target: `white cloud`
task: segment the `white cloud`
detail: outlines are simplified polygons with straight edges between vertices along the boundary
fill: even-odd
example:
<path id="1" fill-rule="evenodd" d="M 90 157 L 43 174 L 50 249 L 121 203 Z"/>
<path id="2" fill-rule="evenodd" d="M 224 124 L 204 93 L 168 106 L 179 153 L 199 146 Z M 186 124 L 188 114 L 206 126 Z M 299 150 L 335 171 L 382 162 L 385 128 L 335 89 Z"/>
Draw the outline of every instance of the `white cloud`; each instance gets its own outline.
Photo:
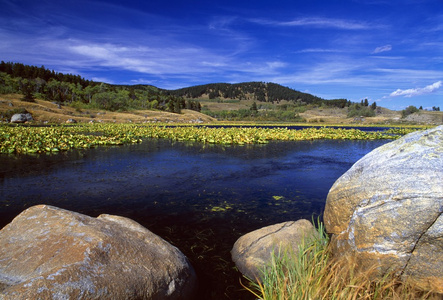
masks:
<path id="1" fill-rule="evenodd" d="M 271 69 L 282 68 L 286 66 L 287 64 L 283 62 L 279 61 L 273 61 L 271 62 L 267 62 L 266 65 Z"/>
<path id="2" fill-rule="evenodd" d="M 110 44 L 101 44 L 84 42 L 80 44 L 71 46 L 68 48 L 76 55 L 80 56 L 92 65 L 120 68 L 147 74 L 160 74 L 199 73 L 211 71 L 211 67 L 220 67 L 226 65 L 225 59 L 221 56 L 211 52 L 207 49 L 200 48 L 195 46 L 185 45 L 170 47 L 150 47 L 142 46 L 126 47 Z"/>
<path id="3" fill-rule="evenodd" d="M 286 22 L 282 22 L 278 25 L 289 26 L 310 26 L 326 28 L 334 28 L 352 30 L 369 29 L 368 25 L 360 22 L 351 21 L 339 19 L 321 18 L 304 18 Z"/>
<path id="4" fill-rule="evenodd" d="M 383 45 L 385 46 L 378 47 L 371 53 L 374 54 L 390 51 L 392 50 L 392 46 L 390 45 Z"/>
<path id="5" fill-rule="evenodd" d="M 370 29 L 375 27 L 362 22 L 341 19 L 323 18 L 311 17 L 309 18 L 302 18 L 284 22 L 262 19 L 250 19 L 251 22 L 256 23 L 263 25 L 285 26 L 289 27 L 296 26 L 312 27 L 323 28 L 332 28 L 350 30 L 355 30 Z"/>
<path id="6" fill-rule="evenodd" d="M 411 97 L 430 93 L 434 92 L 442 86 L 442 81 L 438 81 L 434 83 L 423 88 L 419 88 L 411 89 L 404 90 L 398 89 L 390 94 L 390 97 L 395 97 L 400 96 Z"/>
<path id="7" fill-rule="evenodd" d="M 304 49 L 294 52 L 297 53 L 336 53 L 343 52 L 343 50 L 336 49 L 332 49 L 316 48 L 306 48 L 308 49 Z"/>

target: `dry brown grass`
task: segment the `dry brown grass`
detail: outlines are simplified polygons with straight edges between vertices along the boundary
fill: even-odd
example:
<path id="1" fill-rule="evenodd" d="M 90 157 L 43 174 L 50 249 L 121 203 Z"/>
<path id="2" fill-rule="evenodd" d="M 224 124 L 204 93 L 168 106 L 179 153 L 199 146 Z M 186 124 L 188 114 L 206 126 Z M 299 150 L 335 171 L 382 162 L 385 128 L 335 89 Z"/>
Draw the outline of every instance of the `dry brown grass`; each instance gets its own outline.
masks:
<path id="1" fill-rule="evenodd" d="M 216 122 L 216 119 L 204 114 L 189 110 L 182 110 L 182 114 L 176 114 L 162 111 L 142 110 L 136 110 L 124 112 L 113 112 L 101 110 L 89 109 L 77 109 L 73 107 L 62 105 L 59 109 L 58 105 L 48 101 L 38 100 L 34 103 L 25 102 L 20 100 L 23 96 L 20 94 L 8 94 L 6 95 L 0 95 L 0 115 L 12 109 L 23 108 L 30 112 L 37 123 L 64 123 L 69 119 L 74 119 L 78 122 L 90 122 L 90 121 L 111 123 L 126 123 L 161 122 L 190 123 L 200 120 L 206 123 Z M 331 108 L 313 108 L 299 114 L 307 123 L 330 124 L 361 124 L 365 125 L 376 124 L 397 124 L 401 123 L 401 112 L 397 111 L 393 111 L 385 108 L 380 108 L 381 112 L 374 117 L 369 117 L 357 121 L 353 118 L 347 118 L 347 109 Z M 213 111 L 228 110 L 249 109 L 255 100 L 244 100 L 237 102 L 226 100 L 222 102 L 206 99 L 199 99 L 202 105 Z M 406 121 L 418 124 L 429 124 L 436 125 L 443 124 L 443 112 L 422 111 L 417 114 L 409 115 Z M 286 104 L 284 100 L 279 104 Z"/>
<path id="2" fill-rule="evenodd" d="M 218 112 L 216 111 L 230 110 L 249 109 L 254 101 L 245 101 L 243 100 L 239 102 L 234 103 L 226 101 L 227 102 L 218 102 L 214 100 L 204 99 L 199 99 L 201 105 L 211 111 Z"/>
<path id="3" fill-rule="evenodd" d="M 407 124 L 405 123 L 428 125 L 439 125 L 443 124 L 443 112 L 427 111 L 421 111 L 418 113 L 413 114 L 404 119 L 400 118 L 402 117 L 401 111 L 395 111 L 384 108 L 379 108 L 375 117 L 353 118 L 347 118 L 347 109 L 333 108 L 313 108 L 315 109 L 310 109 L 305 112 L 299 114 L 309 123 L 343 124 L 361 124 L 365 125 L 378 124 Z"/>
<path id="4" fill-rule="evenodd" d="M 407 300 L 424 299 L 435 300 L 442 299 L 443 295 L 423 289 L 413 282 L 409 280 L 403 281 L 396 276 L 397 272 L 394 270 L 380 277 L 377 266 L 373 266 L 373 268 L 364 270 L 359 270 L 358 265 L 352 260 L 342 258 L 339 260 L 332 260 L 322 273 L 324 279 L 324 283 L 321 289 L 322 299 L 358 299 L 365 300 L 380 299 Z"/>
<path id="5" fill-rule="evenodd" d="M 123 112 L 114 112 L 92 109 L 78 109 L 65 105 L 59 106 L 51 102 L 37 99 L 34 103 L 21 101 L 22 95 L 18 94 L 8 94 L 6 95 L 0 95 L 0 114 L 3 114 L 9 110 L 21 108 L 24 108 L 31 113 L 36 123 L 64 123 L 69 119 L 73 119 L 79 122 L 87 123 L 91 121 L 95 122 L 116 123 L 126 123 L 161 122 L 190 123 L 200 119 L 205 123 L 214 122 L 213 118 L 195 111 L 183 109 L 181 114 L 169 113 L 169 112 L 146 110 L 138 110 Z"/>
<path id="6" fill-rule="evenodd" d="M 376 266 L 370 269 L 361 269 L 357 263 L 351 259 L 344 257 L 332 259 L 331 251 L 328 245 L 328 238 L 320 223 L 318 231 L 319 238 L 308 242 L 302 243 L 298 251 L 287 249 L 277 251 L 272 254 L 270 263 L 263 270 L 262 276 L 257 282 L 250 280 L 251 287 L 245 287 L 257 297 L 264 300 L 284 300 L 288 299 L 297 300 L 357 300 L 383 300 L 387 299 L 400 300 L 410 300 L 421 299 L 436 300 L 443 299 L 443 295 L 430 291 L 424 290 L 411 281 L 401 281 L 396 275 L 396 270 L 381 276 Z"/>

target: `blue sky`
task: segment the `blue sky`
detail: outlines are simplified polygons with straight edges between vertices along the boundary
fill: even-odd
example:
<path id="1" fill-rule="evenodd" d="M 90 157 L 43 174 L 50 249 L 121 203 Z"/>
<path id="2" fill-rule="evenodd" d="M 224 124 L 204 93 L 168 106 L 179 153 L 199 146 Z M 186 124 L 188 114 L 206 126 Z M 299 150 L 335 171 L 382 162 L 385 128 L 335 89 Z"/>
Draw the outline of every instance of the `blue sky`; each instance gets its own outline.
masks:
<path id="1" fill-rule="evenodd" d="M 286 0 L 278 1 L 214 0 L 210 1 L 192 0 L 187 1 L 169 0 L 156 1 L 58 0 L 0 0 L 0 60 L 42 66 L 60 72 L 78 74 L 88 79 L 118 84 L 149 84 L 162 88 L 171 89 L 217 82 L 237 83 L 251 81 L 273 82 L 327 99 L 344 98 L 357 102 L 366 98 L 371 102 L 376 101 L 378 105 L 397 110 L 410 105 L 427 107 L 440 106 L 443 110 L 443 0 L 362 0 L 310 1 Z"/>

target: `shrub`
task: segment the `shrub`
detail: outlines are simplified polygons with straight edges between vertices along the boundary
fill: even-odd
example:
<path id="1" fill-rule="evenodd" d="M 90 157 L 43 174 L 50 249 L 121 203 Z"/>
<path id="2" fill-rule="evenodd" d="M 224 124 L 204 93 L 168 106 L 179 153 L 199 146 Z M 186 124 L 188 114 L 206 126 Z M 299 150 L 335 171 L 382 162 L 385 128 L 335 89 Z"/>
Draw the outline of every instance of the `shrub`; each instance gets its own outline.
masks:
<path id="1" fill-rule="evenodd" d="M 82 109 L 85 109 L 89 108 L 89 105 L 80 101 L 74 101 L 69 104 L 69 106 L 70 106 L 76 109 L 76 111 L 81 112 Z"/>
<path id="2" fill-rule="evenodd" d="M 375 111 L 369 107 L 363 107 L 357 104 L 354 104 L 348 108 L 348 112 L 347 116 L 350 117 L 374 117 L 375 115 Z"/>
<path id="3" fill-rule="evenodd" d="M 419 112 L 419 108 L 418 110 L 415 106 L 410 105 L 412 106 L 408 106 L 406 109 L 402 110 L 402 118 L 404 118 L 411 114 L 418 112 Z"/>

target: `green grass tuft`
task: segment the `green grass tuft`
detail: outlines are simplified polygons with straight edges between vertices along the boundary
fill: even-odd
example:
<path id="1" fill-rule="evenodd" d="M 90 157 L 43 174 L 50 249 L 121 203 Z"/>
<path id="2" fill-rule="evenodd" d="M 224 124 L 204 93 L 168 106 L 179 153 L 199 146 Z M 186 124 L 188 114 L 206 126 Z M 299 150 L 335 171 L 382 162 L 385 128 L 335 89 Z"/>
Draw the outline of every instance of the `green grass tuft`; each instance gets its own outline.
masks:
<path id="1" fill-rule="evenodd" d="M 322 224 L 318 223 L 318 233 L 317 238 L 306 241 L 300 245 L 298 251 L 288 248 L 273 252 L 269 264 L 263 268 L 261 279 L 255 281 L 248 278 L 249 286 L 243 286 L 261 300 L 284 300 L 345 299 L 399 299 L 441 299 L 441 294 L 424 291 L 407 282 L 402 282 L 395 276 L 395 272 L 387 274 L 383 277 L 373 280 L 371 275 L 376 269 L 357 273 L 355 264 L 345 259 L 338 260 L 332 259 L 329 247 L 329 239 Z"/>

